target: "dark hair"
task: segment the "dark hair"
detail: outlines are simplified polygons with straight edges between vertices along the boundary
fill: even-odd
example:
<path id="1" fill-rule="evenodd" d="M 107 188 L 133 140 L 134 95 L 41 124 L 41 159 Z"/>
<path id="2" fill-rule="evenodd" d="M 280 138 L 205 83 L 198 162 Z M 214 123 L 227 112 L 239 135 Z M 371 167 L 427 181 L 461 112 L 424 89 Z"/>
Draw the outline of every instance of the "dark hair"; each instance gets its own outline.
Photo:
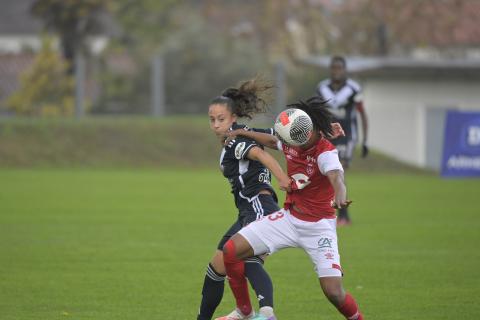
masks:
<path id="1" fill-rule="evenodd" d="M 332 136 L 333 132 L 331 125 L 333 118 L 331 112 L 327 108 L 324 100 L 323 100 L 317 96 L 313 96 L 305 101 L 301 100 L 295 103 L 287 105 L 287 108 L 296 108 L 300 109 L 304 111 L 309 115 L 312 120 L 313 125 L 315 130 L 322 133 L 326 137 Z"/>
<path id="2" fill-rule="evenodd" d="M 268 108 L 267 105 L 268 96 L 266 92 L 273 88 L 273 85 L 258 77 L 240 83 L 237 88 L 231 87 L 224 90 L 221 95 L 213 99 L 210 103 L 210 105 L 215 104 L 225 104 L 231 111 L 233 113 L 239 117 L 244 117 L 251 119 L 255 114 L 266 112 Z"/>
<path id="3" fill-rule="evenodd" d="M 343 56 L 337 55 L 335 56 L 333 56 L 330 61 L 330 66 L 334 65 L 333 64 L 333 63 L 338 62 L 342 63 L 342 64 L 346 69 L 346 60 Z"/>

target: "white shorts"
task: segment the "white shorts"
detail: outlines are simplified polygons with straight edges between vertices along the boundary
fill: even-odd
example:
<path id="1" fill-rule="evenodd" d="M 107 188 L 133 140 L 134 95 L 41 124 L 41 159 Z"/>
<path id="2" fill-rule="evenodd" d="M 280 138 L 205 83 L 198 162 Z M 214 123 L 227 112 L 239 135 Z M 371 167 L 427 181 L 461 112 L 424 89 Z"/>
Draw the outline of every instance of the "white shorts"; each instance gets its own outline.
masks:
<path id="1" fill-rule="evenodd" d="M 282 209 L 251 223 L 238 232 L 250 243 L 255 255 L 270 254 L 282 249 L 292 247 L 297 247 L 301 248 L 308 254 L 314 265 L 315 271 L 319 277 L 341 277 L 342 273 L 340 265 L 340 256 L 338 250 L 336 228 L 336 219 L 322 219 L 317 222 L 309 222 L 298 219 L 290 214 L 288 210 Z"/>

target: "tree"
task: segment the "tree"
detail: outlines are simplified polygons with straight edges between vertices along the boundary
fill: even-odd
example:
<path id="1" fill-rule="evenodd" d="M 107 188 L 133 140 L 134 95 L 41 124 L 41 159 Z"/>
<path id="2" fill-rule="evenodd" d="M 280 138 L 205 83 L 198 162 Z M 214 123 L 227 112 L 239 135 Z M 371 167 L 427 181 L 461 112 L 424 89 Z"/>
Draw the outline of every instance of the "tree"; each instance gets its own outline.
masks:
<path id="1" fill-rule="evenodd" d="M 55 116 L 62 115 L 67 116 L 72 115 L 74 106 L 74 99 L 72 94 L 74 85 L 73 77 L 66 75 L 67 64 L 57 52 L 52 49 L 51 39 L 44 37 L 41 51 L 38 53 L 30 70 L 21 77 L 19 90 L 9 97 L 6 103 L 7 108 L 20 115 L 37 116 Z"/>
<path id="2" fill-rule="evenodd" d="M 101 18 L 102 13 L 108 11 L 112 4 L 112 0 L 84 0 L 80 1 L 72 0 L 36 0 L 33 4 L 31 8 L 32 13 L 44 21 L 47 28 L 56 32 L 59 36 L 64 58 L 69 62 L 67 70 L 70 75 L 74 70 L 74 65 L 73 60 L 78 50 L 84 49 L 85 41 L 89 35 L 96 34 L 102 29 Z"/>

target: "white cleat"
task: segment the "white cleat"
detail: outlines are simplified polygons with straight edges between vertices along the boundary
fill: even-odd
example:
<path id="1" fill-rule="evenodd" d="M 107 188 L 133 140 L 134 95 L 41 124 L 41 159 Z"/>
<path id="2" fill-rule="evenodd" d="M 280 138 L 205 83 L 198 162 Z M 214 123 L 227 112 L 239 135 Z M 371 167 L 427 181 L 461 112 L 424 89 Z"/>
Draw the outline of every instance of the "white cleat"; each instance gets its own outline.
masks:
<path id="1" fill-rule="evenodd" d="M 241 320 L 252 319 L 255 315 L 255 313 L 252 309 L 252 312 L 248 315 L 244 315 L 237 309 L 235 309 L 229 314 L 225 316 L 214 319 L 217 320 Z"/>

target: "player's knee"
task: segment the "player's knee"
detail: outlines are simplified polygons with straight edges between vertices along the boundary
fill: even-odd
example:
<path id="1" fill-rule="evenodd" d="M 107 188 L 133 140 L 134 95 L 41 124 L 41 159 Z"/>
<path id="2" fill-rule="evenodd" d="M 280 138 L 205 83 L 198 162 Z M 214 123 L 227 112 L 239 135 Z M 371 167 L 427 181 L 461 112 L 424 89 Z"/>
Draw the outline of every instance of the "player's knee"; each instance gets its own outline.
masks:
<path id="1" fill-rule="evenodd" d="M 223 258 L 225 263 L 233 263 L 238 261 L 239 260 L 237 257 L 236 253 L 236 249 L 235 244 L 232 239 L 229 239 L 225 244 L 223 248 Z"/>
<path id="2" fill-rule="evenodd" d="M 215 272 L 222 275 L 225 275 L 225 270 L 223 258 L 223 252 L 221 251 L 217 251 L 213 258 L 210 262 L 210 264 Z"/>

